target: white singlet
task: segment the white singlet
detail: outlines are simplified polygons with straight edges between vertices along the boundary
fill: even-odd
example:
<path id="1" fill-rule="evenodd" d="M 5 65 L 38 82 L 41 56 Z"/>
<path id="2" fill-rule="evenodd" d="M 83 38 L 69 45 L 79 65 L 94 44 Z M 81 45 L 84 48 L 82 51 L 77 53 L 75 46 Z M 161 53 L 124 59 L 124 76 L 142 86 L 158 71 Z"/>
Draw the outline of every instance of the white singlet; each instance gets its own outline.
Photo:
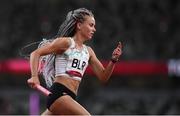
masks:
<path id="1" fill-rule="evenodd" d="M 81 77 L 82 78 L 85 71 L 88 65 L 89 57 L 90 57 L 89 54 L 88 50 L 86 45 L 83 44 L 83 48 L 80 50 L 79 51 L 76 47 L 75 49 L 75 41 L 71 38 L 70 37 L 71 44 L 69 48 L 62 54 L 58 55 L 56 55 L 55 62 L 55 74 L 56 78 L 58 76 L 66 76 L 76 80 L 81 81 Z"/>

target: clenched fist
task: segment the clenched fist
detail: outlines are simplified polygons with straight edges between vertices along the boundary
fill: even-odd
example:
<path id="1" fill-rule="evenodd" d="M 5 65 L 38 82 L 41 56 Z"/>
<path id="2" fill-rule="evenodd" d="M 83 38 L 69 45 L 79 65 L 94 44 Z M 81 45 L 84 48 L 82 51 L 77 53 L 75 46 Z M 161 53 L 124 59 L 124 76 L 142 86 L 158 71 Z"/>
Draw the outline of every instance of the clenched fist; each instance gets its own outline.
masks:
<path id="1" fill-rule="evenodd" d="M 118 61 L 120 56 L 122 53 L 122 45 L 120 41 L 118 44 L 118 45 L 114 50 L 112 54 L 111 61 L 114 63 Z"/>

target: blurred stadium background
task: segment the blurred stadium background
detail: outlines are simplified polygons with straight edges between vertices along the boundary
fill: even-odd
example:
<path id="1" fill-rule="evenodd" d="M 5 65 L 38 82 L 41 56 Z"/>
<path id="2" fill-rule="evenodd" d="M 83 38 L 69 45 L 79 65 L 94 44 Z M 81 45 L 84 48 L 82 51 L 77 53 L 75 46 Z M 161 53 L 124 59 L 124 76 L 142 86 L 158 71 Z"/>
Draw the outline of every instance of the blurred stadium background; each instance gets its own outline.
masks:
<path id="1" fill-rule="evenodd" d="M 152 115 L 165 114 L 180 114 L 180 77 L 180 60 L 180 1 L 176 0 L 1 0 L 0 7 L 0 72 L 0 114 L 19 115 L 29 115 L 38 114 L 45 110 L 46 97 L 37 91 L 30 89 L 26 82 L 30 75 L 28 61 L 19 55 L 19 50 L 24 46 L 30 43 L 41 40 L 45 37 L 51 37 L 57 33 L 59 25 L 61 24 L 65 17 L 66 13 L 70 10 L 81 7 L 85 7 L 93 11 L 96 21 L 96 25 L 97 31 L 92 41 L 87 43 L 89 45 L 94 49 L 99 59 L 101 59 L 104 65 L 110 59 L 111 53 L 120 40 L 123 44 L 123 54 L 112 76 L 112 77 L 106 85 L 102 85 L 92 73 L 89 68 L 80 86 L 78 100 L 91 114 L 101 115 L 102 114 L 114 115 L 135 114 L 148 114 Z"/>

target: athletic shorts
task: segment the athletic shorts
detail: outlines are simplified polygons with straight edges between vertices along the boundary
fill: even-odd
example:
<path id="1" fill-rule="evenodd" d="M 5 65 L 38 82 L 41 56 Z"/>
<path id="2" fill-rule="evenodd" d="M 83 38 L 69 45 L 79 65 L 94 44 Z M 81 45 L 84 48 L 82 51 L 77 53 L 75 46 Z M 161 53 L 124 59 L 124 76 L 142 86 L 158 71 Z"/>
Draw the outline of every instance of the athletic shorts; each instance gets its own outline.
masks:
<path id="1" fill-rule="evenodd" d="M 59 83 L 55 83 L 51 86 L 50 90 L 51 92 L 51 94 L 49 94 L 48 98 L 47 96 L 47 108 L 50 109 L 50 107 L 54 102 L 55 100 L 64 95 L 69 95 L 70 96 L 75 100 L 76 100 L 76 96 L 73 92 L 63 85 Z"/>

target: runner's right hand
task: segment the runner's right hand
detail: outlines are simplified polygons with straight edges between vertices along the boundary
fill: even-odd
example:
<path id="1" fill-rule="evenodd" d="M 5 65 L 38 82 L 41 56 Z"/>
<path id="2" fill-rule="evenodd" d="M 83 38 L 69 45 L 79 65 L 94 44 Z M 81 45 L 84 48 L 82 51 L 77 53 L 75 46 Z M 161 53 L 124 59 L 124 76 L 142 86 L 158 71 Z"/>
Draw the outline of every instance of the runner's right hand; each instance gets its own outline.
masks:
<path id="1" fill-rule="evenodd" d="M 27 80 L 27 82 L 30 87 L 35 89 L 36 88 L 36 84 L 40 84 L 39 78 L 35 76 L 31 77 L 31 78 Z"/>

